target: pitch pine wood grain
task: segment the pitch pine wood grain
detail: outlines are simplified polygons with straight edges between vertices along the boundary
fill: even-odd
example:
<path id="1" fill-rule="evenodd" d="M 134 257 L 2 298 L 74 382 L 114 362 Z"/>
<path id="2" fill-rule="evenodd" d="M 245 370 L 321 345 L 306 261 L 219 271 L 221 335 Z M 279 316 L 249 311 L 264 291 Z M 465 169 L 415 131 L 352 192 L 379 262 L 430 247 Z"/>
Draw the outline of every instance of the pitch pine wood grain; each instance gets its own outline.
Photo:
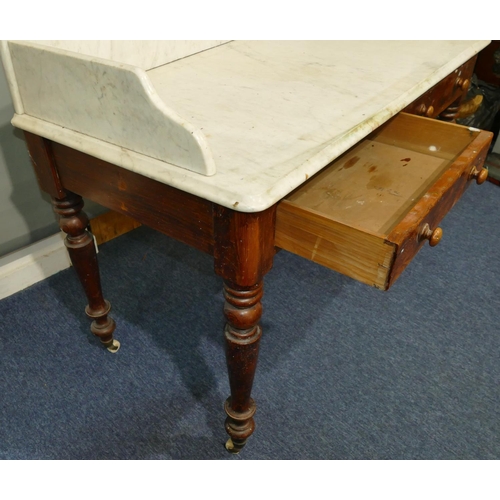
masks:
<path id="1" fill-rule="evenodd" d="M 123 214 L 113 211 L 109 211 L 91 219 L 90 224 L 92 232 L 96 239 L 97 244 L 100 245 L 126 233 L 142 225 L 139 222 L 132 218 Z"/>
<path id="2" fill-rule="evenodd" d="M 304 187 L 288 197 L 289 201 L 324 214 L 331 214 L 333 219 L 339 220 L 344 224 L 381 235 L 386 235 L 417 200 L 421 197 L 447 166 L 449 162 L 440 158 L 399 147 L 369 140 L 365 140 L 313 178 Z"/>
<path id="3" fill-rule="evenodd" d="M 133 172 L 56 143 L 52 143 L 51 147 L 59 176 L 64 187 L 89 199 L 105 207 L 133 218 L 139 222 L 212 255 L 213 253 L 213 203 Z"/>
<path id="4" fill-rule="evenodd" d="M 311 260 L 362 282 L 382 289 L 386 289 L 386 282 L 395 250 L 391 244 L 386 244 L 383 238 L 365 231 L 355 230 L 349 226 L 309 209 L 305 209 L 287 201 L 283 201 L 278 205 L 275 238 L 276 246 Z"/>
<path id="5" fill-rule="evenodd" d="M 59 176 L 52 152 L 50 141 L 44 138 L 28 132 L 24 132 L 26 143 L 30 157 L 40 189 L 46 192 L 55 198 L 63 199 L 66 195 Z"/>

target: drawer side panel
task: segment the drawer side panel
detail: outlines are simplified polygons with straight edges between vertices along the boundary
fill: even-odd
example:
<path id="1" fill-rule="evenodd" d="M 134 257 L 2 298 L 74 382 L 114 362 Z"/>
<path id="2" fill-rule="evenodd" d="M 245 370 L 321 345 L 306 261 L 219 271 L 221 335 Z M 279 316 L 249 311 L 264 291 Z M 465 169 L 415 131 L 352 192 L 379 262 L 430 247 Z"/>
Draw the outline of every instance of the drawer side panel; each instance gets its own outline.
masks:
<path id="1" fill-rule="evenodd" d="M 277 213 L 275 245 L 279 247 L 377 288 L 387 289 L 387 282 L 395 248 L 391 243 L 386 243 L 382 238 L 358 230 L 324 217 L 311 211 L 299 207 L 285 200 L 278 205 Z"/>

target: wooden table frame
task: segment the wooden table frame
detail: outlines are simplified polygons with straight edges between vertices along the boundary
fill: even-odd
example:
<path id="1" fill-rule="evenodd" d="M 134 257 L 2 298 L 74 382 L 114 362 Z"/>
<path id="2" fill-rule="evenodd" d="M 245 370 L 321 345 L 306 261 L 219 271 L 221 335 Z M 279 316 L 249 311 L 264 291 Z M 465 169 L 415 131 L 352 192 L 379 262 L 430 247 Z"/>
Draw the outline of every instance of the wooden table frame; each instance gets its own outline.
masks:
<path id="1" fill-rule="evenodd" d="M 244 213 L 229 209 L 25 131 L 28 148 L 41 190 L 51 194 L 54 212 L 59 216 L 59 226 L 66 234 L 65 244 L 88 300 L 86 313 L 92 320 L 91 330 L 109 350 L 116 350 L 118 345 L 113 337 L 115 322 L 109 315 L 110 303 L 103 298 L 96 253 L 92 236 L 87 229 L 89 221 L 83 210 L 82 196 L 113 210 L 127 215 L 150 227 L 213 256 L 215 272 L 224 279 L 225 345 L 231 395 L 225 402 L 226 430 L 230 437 L 225 447 L 230 451 L 239 453 L 254 430 L 255 403 L 250 396 L 255 373 L 262 329 L 259 323 L 262 313 L 263 277 L 271 269 L 275 252 L 274 237 L 276 205 L 262 212 Z"/>
<path id="2" fill-rule="evenodd" d="M 213 256 L 215 272 L 224 279 L 224 312 L 226 323 L 224 331 L 228 372 L 231 394 L 225 403 L 226 421 L 225 428 L 230 437 L 225 447 L 236 454 L 242 449 L 255 427 L 253 416 L 256 409 L 251 393 L 255 373 L 262 330 L 259 322 L 262 314 L 263 277 L 272 267 L 275 248 L 276 204 L 263 212 L 247 213 L 235 211 L 31 133 L 25 132 L 26 142 L 40 187 L 52 197 L 53 209 L 59 217 L 60 228 L 66 233 L 65 245 L 88 300 L 87 315 L 92 319 L 91 330 L 110 351 L 116 351 L 120 344 L 113 338 L 116 323 L 109 315 L 111 305 L 103 298 L 96 253 L 92 236 L 88 230 L 89 221 L 83 210 L 82 196 L 115 211 L 129 216 L 141 223 Z M 456 77 L 453 73 L 405 109 L 410 112 L 434 117 L 439 115 L 447 121 L 453 121 L 468 84 L 456 85 Z M 476 57 L 463 65 L 462 79 L 471 77 Z"/>

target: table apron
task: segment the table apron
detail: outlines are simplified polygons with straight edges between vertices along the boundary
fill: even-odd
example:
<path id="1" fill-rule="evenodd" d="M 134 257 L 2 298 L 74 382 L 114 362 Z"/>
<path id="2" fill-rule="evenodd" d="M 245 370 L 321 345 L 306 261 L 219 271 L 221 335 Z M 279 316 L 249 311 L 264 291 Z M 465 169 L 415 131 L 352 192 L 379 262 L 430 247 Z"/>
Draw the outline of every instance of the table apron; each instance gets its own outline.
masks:
<path id="1" fill-rule="evenodd" d="M 180 241 L 212 255 L 214 246 L 214 235 L 213 220 L 214 204 L 206 200 L 91 156 L 51 141 L 50 147 L 59 178 L 64 189 L 74 192 L 107 208 L 127 215 L 148 226 Z"/>

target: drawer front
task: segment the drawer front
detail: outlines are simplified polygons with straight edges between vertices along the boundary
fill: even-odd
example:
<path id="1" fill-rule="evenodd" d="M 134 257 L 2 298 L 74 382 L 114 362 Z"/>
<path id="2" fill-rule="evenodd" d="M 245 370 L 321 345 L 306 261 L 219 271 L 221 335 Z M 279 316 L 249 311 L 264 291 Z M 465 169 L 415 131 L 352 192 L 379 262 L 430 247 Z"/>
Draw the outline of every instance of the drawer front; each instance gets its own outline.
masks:
<path id="1" fill-rule="evenodd" d="M 291 194 L 278 205 L 276 227 L 276 246 L 292 252 L 380 289 L 388 289 L 428 239 L 432 245 L 439 239 L 439 231 L 435 231 L 439 222 L 458 200 L 466 188 L 474 179 L 484 181 L 482 168 L 492 136 L 490 132 L 476 131 L 460 126 L 401 113 L 365 140 L 347 152 Z"/>
<path id="2" fill-rule="evenodd" d="M 473 73 L 477 57 L 475 56 L 446 77 L 441 81 L 404 109 L 405 112 L 433 118 L 438 116 L 452 104 L 466 95 Z"/>
<path id="3" fill-rule="evenodd" d="M 477 181 L 473 174 L 481 173 L 491 140 L 490 132 L 482 132 L 463 152 L 452 164 L 446 172 L 441 177 L 417 203 L 414 207 L 389 235 L 387 240 L 395 245 L 395 256 L 388 279 L 387 288 L 394 282 L 420 249 L 427 241 L 424 234 L 426 226 L 432 231 L 436 229 L 443 218 L 453 207 L 470 184 Z"/>

